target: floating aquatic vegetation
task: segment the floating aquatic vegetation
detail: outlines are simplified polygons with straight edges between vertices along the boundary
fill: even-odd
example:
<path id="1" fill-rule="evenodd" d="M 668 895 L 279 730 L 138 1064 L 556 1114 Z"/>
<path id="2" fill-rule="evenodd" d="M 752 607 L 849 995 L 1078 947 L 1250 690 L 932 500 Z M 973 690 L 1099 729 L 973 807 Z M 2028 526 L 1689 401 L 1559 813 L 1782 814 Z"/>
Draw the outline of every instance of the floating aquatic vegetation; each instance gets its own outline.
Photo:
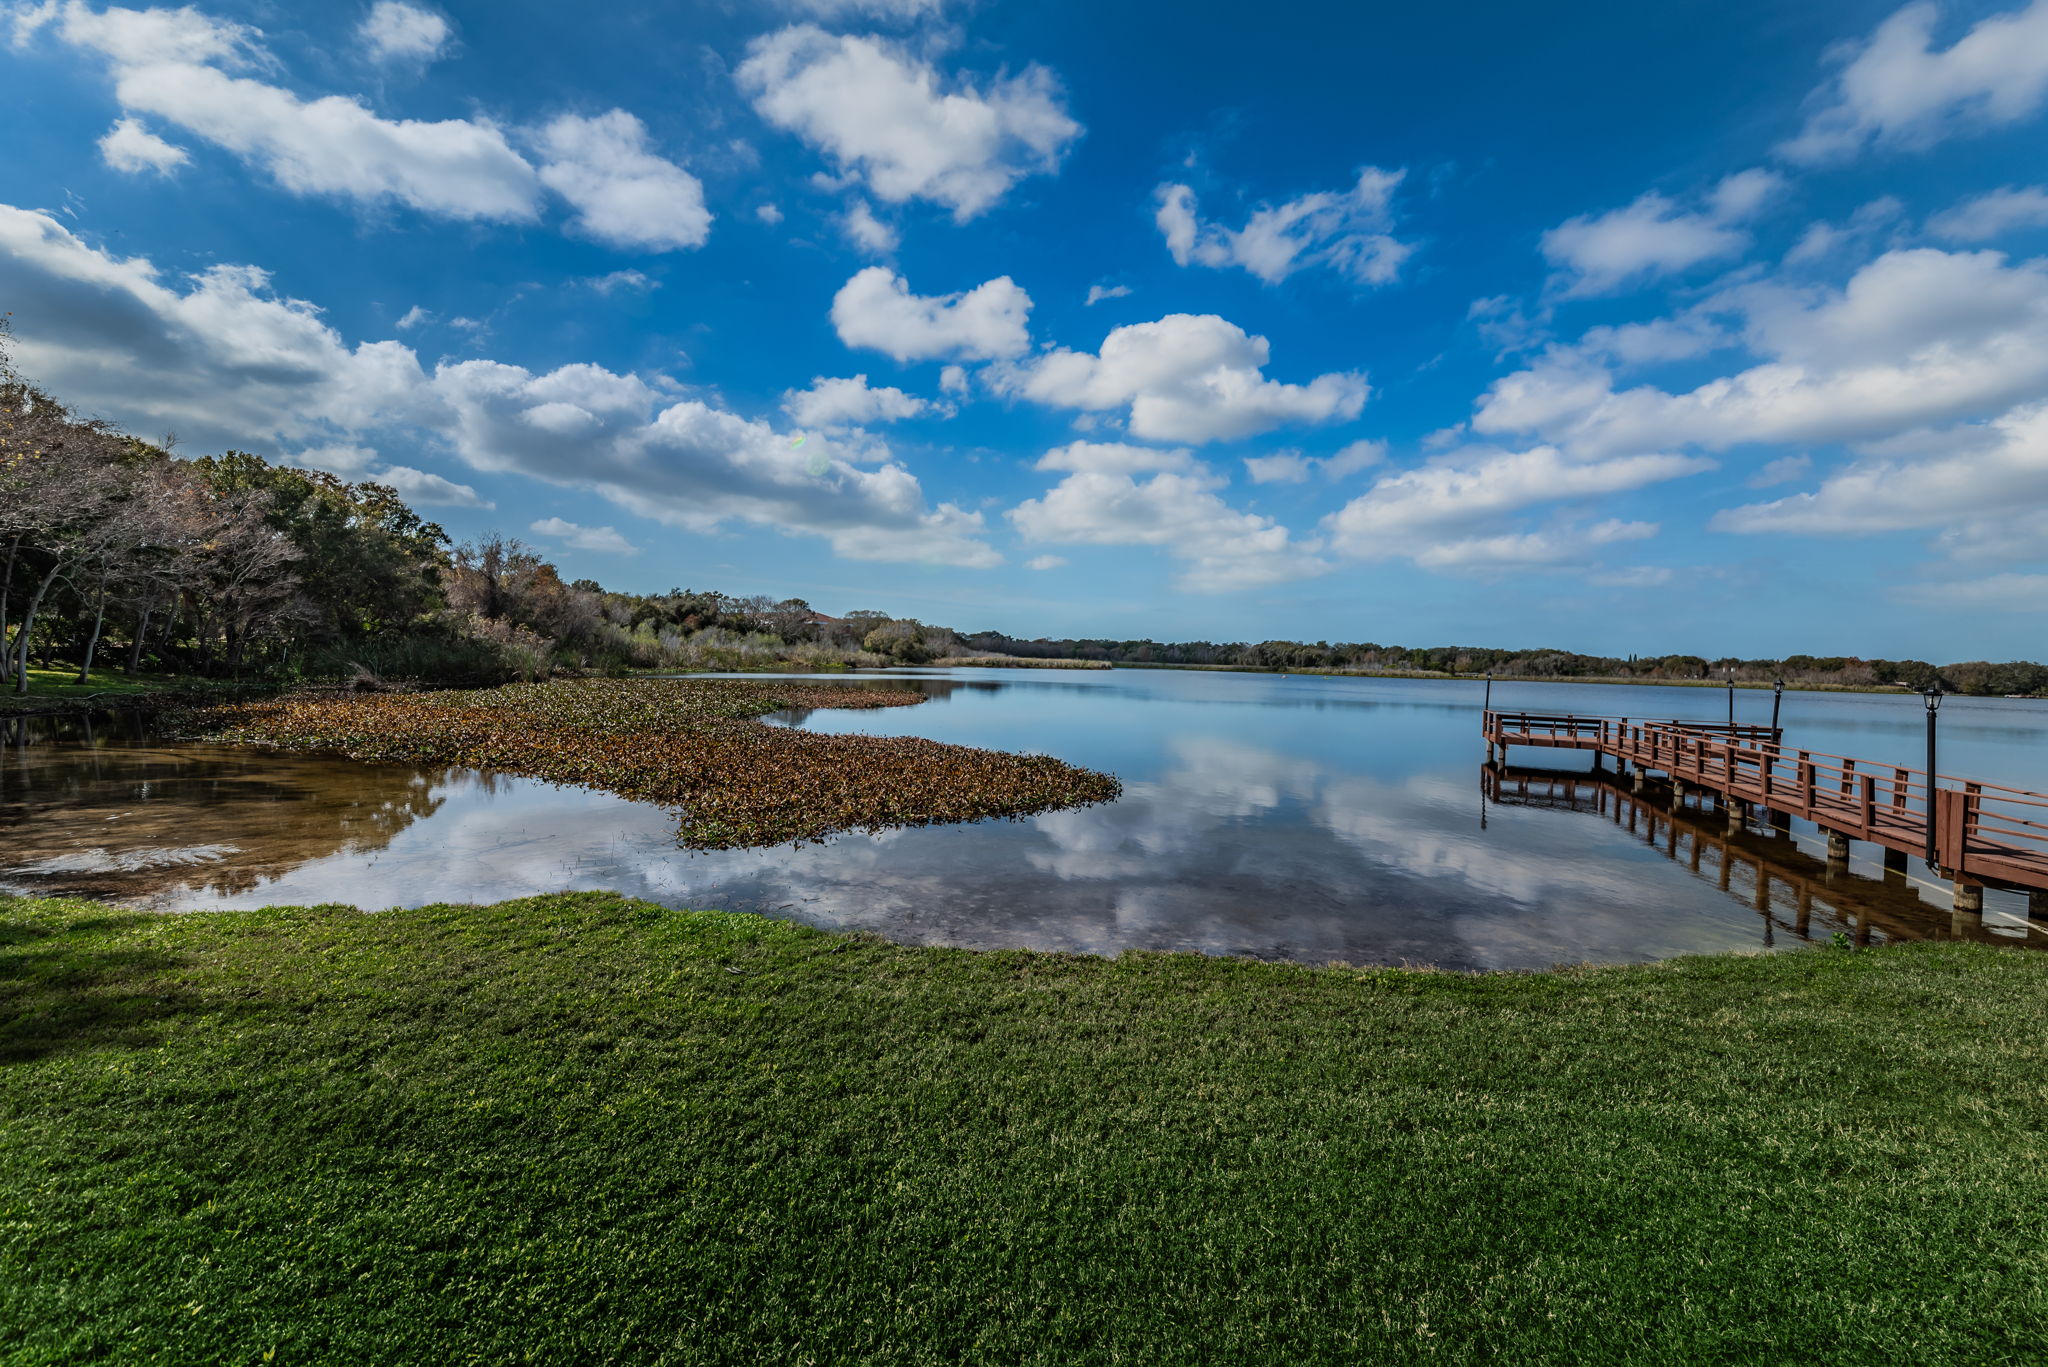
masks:
<path id="1" fill-rule="evenodd" d="M 824 734 L 761 724 L 756 718 L 786 708 L 873 708 L 920 703 L 923 693 L 786 682 L 686 679 L 522 683 L 489 690 L 270 700 L 215 708 L 200 716 L 210 735 L 219 740 L 338 752 L 356 759 L 416 764 L 455 764 L 599 789 L 679 809 L 681 843 L 698 849 L 730 848 L 822 839 L 833 833 L 1009 817 L 1112 800 L 1122 791 L 1116 778 L 1044 756 L 1005 753 L 914 738 Z"/>

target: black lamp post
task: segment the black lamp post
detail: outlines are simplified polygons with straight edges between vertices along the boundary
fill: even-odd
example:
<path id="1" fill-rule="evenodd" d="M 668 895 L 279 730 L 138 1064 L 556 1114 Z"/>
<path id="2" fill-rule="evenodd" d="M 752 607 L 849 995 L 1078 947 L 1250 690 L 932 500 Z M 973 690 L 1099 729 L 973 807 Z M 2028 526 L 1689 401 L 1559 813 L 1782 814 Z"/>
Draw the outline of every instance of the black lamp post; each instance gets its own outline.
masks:
<path id="1" fill-rule="evenodd" d="M 1774 690 L 1772 720 L 1772 728 L 1774 733 L 1779 730 L 1779 723 L 1780 711 L 1785 683 L 1781 677 L 1774 681 Z"/>
<path id="2" fill-rule="evenodd" d="M 1937 782 L 1936 776 L 1937 756 L 1937 713 L 1942 700 L 1939 682 L 1929 684 L 1922 694 L 1926 712 L 1927 780 L 1925 861 L 1932 869 L 1937 864 L 1936 830 Z"/>
<path id="3" fill-rule="evenodd" d="M 1731 735 L 1734 725 L 1734 666 L 1726 668 L 1727 694 L 1727 720 Z"/>

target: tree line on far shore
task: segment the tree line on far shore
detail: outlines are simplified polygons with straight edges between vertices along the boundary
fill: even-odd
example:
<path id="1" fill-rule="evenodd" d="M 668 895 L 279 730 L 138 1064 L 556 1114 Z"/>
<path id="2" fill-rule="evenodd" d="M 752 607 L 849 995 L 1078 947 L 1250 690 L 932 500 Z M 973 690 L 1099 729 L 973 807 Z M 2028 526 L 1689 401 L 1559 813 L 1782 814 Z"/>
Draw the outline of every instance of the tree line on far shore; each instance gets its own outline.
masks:
<path id="1" fill-rule="evenodd" d="M 961 657 L 1578 679 L 1721 680 L 1824 686 L 1937 686 L 1977 695 L 2048 694 L 2048 666 L 2027 662 L 1883 660 L 1798 655 L 1779 660 L 1663 656 L 1615 658 L 1560 651 L 1281 641 L 1242 643 L 1019 639 L 994 630 L 966 634 L 873 610 L 828 617 L 802 601 L 677 588 L 651 595 L 609 591 L 590 579 L 566 581 L 539 550 L 497 535 L 458 545 L 387 485 L 273 464 L 243 451 L 190 459 L 73 411 L 10 369 L 0 349 L 0 679 L 27 692 L 31 665 L 60 666 L 85 683 L 99 670 L 268 681 L 386 678 L 441 682 L 490 682 L 566 671 L 612 673 L 635 669 L 836 668 L 928 663 Z"/>
<path id="2" fill-rule="evenodd" d="M 1465 675 L 1493 675 L 1544 679 L 1709 680 L 1825 687 L 1900 687 L 1923 690 L 1933 684 L 1947 691 L 1978 695 L 2048 694 L 2048 665 L 2024 661 L 2002 662 L 1972 661 L 1938 665 L 1925 661 L 1794 655 L 1779 659 L 1710 658 L 1689 654 L 1613 657 L 1550 649 L 1521 650 L 1454 646 L 1433 647 L 1271 640 L 1258 643 L 1158 642 L 1149 640 L 1059 639 L 1018 640 L 994 631 L 967 635 L 972 651 L 1029 658 L 1094 660 L 1122 664 Z"/>

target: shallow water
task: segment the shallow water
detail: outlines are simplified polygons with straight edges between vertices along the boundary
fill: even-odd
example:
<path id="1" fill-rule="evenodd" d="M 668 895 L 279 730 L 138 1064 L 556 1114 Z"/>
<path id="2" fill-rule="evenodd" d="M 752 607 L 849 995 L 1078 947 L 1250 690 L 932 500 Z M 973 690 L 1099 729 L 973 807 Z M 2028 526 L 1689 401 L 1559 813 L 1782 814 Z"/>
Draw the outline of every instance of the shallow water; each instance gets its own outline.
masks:
<path id="1" fill-rule="evenodd" d="M 2018 944 L 2048 943 L 2015 894 L 1990 892 L 1983 917 L 1952 914 L 1946 890 L 1919 867 L 1886 881 L 1873 851 L 1858 845 L 1850 875 L 1827 876 L 1823 842 L 1800 822 L 1789 837 L 1755 826 L 1731 840 L 1718 814 L 1679 811 L 1585 779 L 1485 772 L 1478 683 L 1150 671 L 964 671 L 844 680 L 844 687 L 918 686 L 931 698 L 918 708 L 783 715 L 776 723 L 1046 752 L 1121 776 L 1126 795 L 1114 804 L 1026 819 L 838 838 L 824 846 L 704 853 L 676 849 L 670 813 L 607 795 L 465 770 L 420 770 L 234 747 L 165 744 L 110 726 L 14 727 L 0 761 L 0 886 L 85 894 L 167 909 L 338 901 L 370 907 L 497 899 L 568 888 L 609 888 L 673 905 L 751 910 L 918 943 L 1081 951 L 1184 950 L 1298 960 L 1505 968 L 1654 959 L 1680 953 L 1787 947 L 1840 934 L 1857 941 L 1956 936 Z M 1940 716 L 1943 772 L 2048 789 L 2048 702 L 1949 699 Z M 1913 696 L 1787 694 L 1787 744 L 1901 764 L 1920 761 L 1925 715 Z M 1641 717 L 1725 718 L 1725 694 L 1712 690 L 1511 684 L 1494 687 L 1495 707 Z M 1555 772 L 1586 766 L 1581 756 L 1519 750 L 1513 758 Z M 1738 720 L 1768 721 L 1768 693 L 1739 692 Z"/>

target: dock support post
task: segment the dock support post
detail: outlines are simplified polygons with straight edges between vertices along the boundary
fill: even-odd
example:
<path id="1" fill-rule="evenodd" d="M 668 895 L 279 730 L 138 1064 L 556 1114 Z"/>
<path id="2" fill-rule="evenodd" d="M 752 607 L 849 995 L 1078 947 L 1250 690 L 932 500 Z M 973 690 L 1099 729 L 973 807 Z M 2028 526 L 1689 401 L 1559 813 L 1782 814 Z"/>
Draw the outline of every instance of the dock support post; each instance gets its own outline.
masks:
<path id="1" fill-rule="evenodd" d="M 1968 883 L 1958 879 L 1953 885 L 1954 909 L 1959 912 L 1982 914 L 1984 886 L 1976 883 Z"/>
<path id="2" fill-rule="evenodd" d="M 2048 889 L 2033 889 L 2028 892 L 2028 914 L 2031 919 L 2048 920 Z"/>
<path id="3" fill-rule="evenodd" d="M 1850 843 L 1847 836 L 1839 832 L 1829 831 L 1827 835 L 1827 862 L 1831 872 L 1846 868 L 1850 854 Z"/>
<path id="4" fill-rule="evenodd" d="M 1671 785 L 1674 804 L 1681 805 L 1685 802 L 1688 795 L 1688 788 L 1685 782 L 1681 779 L 1674 778 Z"/>
<path id="5" fill-rule="evenodd" d="M 1888 873 L 1905 873 L 1908 867 L 1908 857 L 1905 852 L 1886 847 L 1883 852 L 1883 868 Z"/>
<path id="6" fill-rule="evenodd" d="M 1644 770 L 1638 765 L 1631 771 L 1631 783 L 1632 791 L 1639 794 L 1645 791 L 1647 784 Z"/>
<path id="7" fill-rule="evenodd" d="M 1738 799 L 1729 799 L 1726 804 L 1727 831 L 1731 834 L 1739 834 L 1745 829 L 1749 813 L 1748 802 Z"/>
<path id="8" fill-rule="evenodd" d="M 1791 820 L 1789 812 L 1778 809 L 1769 809 L 1767 813 L 1768 823 L 1772 829 L 1782 832 L 1789 832 Z"/>

